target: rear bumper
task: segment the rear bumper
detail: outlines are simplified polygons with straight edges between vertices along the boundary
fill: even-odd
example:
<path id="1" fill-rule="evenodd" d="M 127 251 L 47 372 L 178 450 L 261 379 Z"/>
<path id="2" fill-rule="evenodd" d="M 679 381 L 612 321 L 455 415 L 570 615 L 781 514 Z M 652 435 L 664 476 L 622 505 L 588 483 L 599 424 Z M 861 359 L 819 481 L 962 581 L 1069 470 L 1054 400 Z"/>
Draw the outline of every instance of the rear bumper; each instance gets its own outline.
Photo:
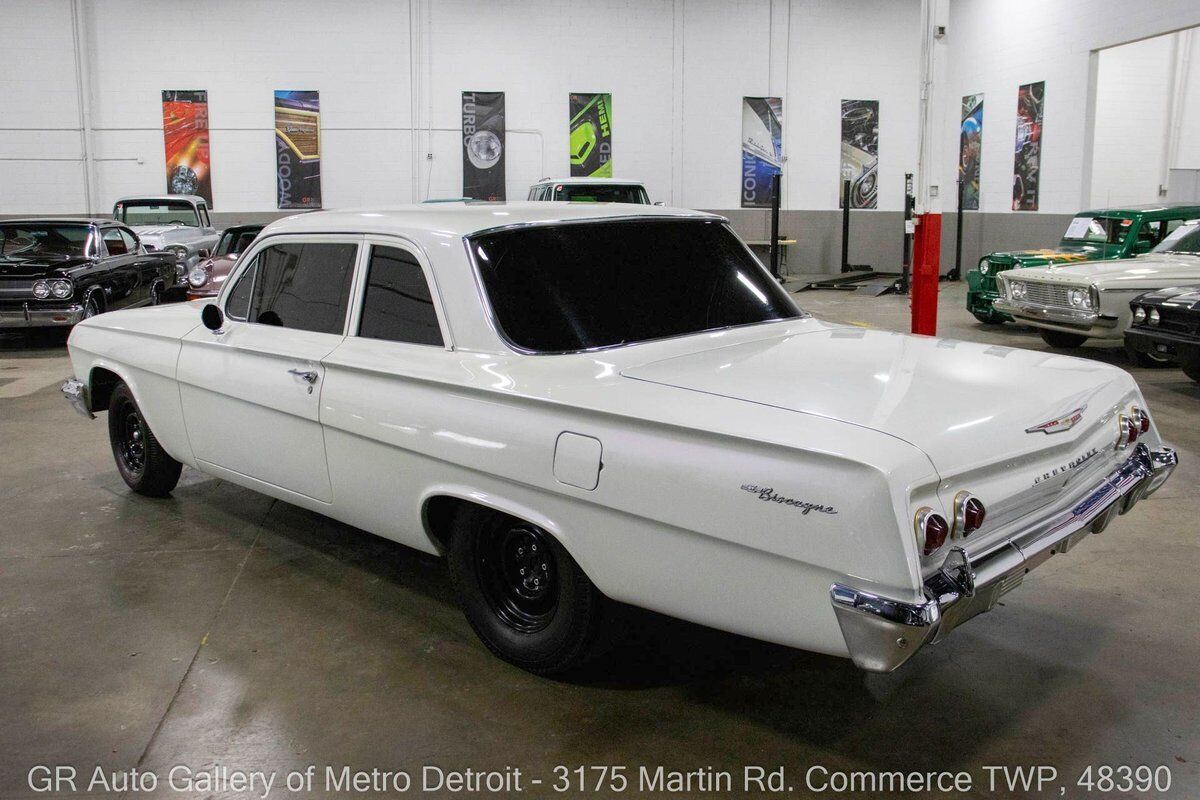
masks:
<path id="1" fill-rule="evenodd" d="M 81 320 L 83 313 L 82 305 L 73 303 L 66 305 L 48 307 L 24 302 L 20 308 L 7 307 L 0 310 L 0 328 L 18 328 L 72 326 Z"/>
<path id="2" fill-rule="evenodd" d="M 1117 514 L 1125 514 L 1140 500 L 1156 491 L 1168 478 L 1178 462 L 1174 449 L 1165 446 L 1154 452 L 1139 443 L 1133 455 L 1072 506 L 1033 523 L 1027 529 L 976 554 L 963 547 L 954 547 L 941 569 L 924 582 L 922 602 L 898 601 L 837 582 L 830 587 L 831 601 L 853 662 L 866 671 L 889 672 L 906 662 L 923 645 L 939 641 L 958 625 L 993 608 L 1002 596 L 1020 584 L 1026 574 L 1056 553 L 1067 552 L 1090 533 L 1100 533 Z"/>

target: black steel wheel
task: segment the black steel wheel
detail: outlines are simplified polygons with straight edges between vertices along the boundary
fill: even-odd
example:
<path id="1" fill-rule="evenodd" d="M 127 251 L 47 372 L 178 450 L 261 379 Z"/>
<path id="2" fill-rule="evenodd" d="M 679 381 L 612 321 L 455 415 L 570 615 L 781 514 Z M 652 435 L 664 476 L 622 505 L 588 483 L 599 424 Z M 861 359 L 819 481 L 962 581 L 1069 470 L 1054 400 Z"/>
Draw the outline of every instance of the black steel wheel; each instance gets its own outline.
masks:
<path id="1" fill-rule="evenodd" d="M 163 450 L 144 418 L 128 386 L 121 382 L 113 390 L 109 405 L 108 427 L 111 445 L 118 470 L 126 484 L 136 492 L 149 496 L 167 496 L 179 481 L 182 465 Z"/>
<path id="2" fill-rule="evenodd" d="M 463 505 L 456 514 L 447 554 L 452 578 L 467 619 L 483 643 L 497 656 L 535 674 L 555 674 L 573 670 L 594 656 L 607 639 L 601 635 L 605 627 L 607 602 L 560 543 L 543 529 L 520 519 L 477 506 Z"/>

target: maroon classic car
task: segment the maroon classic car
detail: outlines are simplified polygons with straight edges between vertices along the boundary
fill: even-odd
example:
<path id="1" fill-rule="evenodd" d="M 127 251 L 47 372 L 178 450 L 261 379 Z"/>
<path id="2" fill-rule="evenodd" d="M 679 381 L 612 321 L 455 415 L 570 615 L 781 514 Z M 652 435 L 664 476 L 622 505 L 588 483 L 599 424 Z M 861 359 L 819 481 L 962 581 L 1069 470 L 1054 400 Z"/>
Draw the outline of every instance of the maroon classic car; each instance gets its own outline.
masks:
<path id="1" fill-rule="evenodd" d="M 187 276 L 188 285 L 187 300 L 215 297 L 219 292 L 224 281 L 231 271 L 240 253 L 245 251 L 265 225 L 259 224 L 232 226 L 223 231 L 211 257 L 200 262 L 190 270 Z"/>

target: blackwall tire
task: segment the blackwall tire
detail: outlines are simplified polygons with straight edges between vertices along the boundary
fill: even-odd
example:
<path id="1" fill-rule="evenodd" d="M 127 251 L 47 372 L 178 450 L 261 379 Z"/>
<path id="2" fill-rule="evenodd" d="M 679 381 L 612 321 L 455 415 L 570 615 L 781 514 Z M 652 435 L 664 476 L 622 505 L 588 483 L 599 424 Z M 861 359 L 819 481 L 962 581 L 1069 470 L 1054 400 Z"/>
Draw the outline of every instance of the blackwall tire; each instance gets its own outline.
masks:
<path id="1" fill-rule="evenodd" d="M 1051 347 L 1058 349 L 1073 349 L 1082 346 L 1087 340 L 1087 336 L 1043 329 L 1039 331 L 1044 342 Z"/>
<path id="2" fill-rule="evenodd" d="M 1125 348 L 1127 355 L 1133 363 L 1140 367 L 1147 368 L 1164 368 L 1175 365 L 1173 359 L 1164 356 L 1160 356 L 1147 352 L 1139 351 L 1128 345 Z"/>
<path id="3" fill-rule="evenodd" d="M 1180 359 L 1180 366 L 1185 375 L 1200 384 L 1200 355 L 1188 357 Z"/>
<path id="4" fill-rule="evenodd" d="M 136 493 L 153 497 L 165 497 L 174 489 L 180 477 L 182 465 L 165 452 L 148 426 L 129 388 L 120 382 L 113 390 L 110 400 L 108 414 L 109 437 L 118 470 L 126 484 Z"/>
<path id="5" fill-rule="evenodd" d="M 536 675 L 562 674 L 577 669 L 597 654 L 604 635 L 607 601 L 563 547 L 544 530 L 516 518 L 476 506 L 464 505 L 456 515 L 447 553 L 451 578 L 467 619 L 479 638 L 496 656 Z"/>

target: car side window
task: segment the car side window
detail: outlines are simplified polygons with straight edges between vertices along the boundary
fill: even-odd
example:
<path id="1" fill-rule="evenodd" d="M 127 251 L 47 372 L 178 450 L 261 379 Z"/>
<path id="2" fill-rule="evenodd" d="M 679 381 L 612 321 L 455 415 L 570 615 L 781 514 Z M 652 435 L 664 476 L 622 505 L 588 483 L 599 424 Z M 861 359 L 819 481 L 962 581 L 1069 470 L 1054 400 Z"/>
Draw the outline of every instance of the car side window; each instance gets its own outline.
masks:
<path id="1" fill-rule="evenodd" d="M 138 251 L 138 244 L 137 240 L 132 233 L 124 229 L 118 229 L 121 237 L 124 242 L 128 252 L 135 253 Z"/>
<path id="2" fill-rule="evenodd" d="M 119 256 L 128 254 L 129 249 L 121 236 L 120 230 L 116 228 L 109 228 L 104 230 L 103 235 L 103 240 L 110 256 Z"/>
<path id="3" fill-rule="evenodd" d="M 255 323 L 309 331 L 340 334 L 343 329 L 358 247 L 352 243 L 312 242 L 289 242 L 274 245 L 258 252 L 253 264 L 242 273 L 226 304 L 226 312 L 230 317 Z"/>
<path id="4" fill-rule="evenodd" d="M 384 246 L 372 246 L 359 330 L 359 337 L 426 345 L 445 346 L 431 292 L 421 267 L 414 255 L 400 248 Z"/>

